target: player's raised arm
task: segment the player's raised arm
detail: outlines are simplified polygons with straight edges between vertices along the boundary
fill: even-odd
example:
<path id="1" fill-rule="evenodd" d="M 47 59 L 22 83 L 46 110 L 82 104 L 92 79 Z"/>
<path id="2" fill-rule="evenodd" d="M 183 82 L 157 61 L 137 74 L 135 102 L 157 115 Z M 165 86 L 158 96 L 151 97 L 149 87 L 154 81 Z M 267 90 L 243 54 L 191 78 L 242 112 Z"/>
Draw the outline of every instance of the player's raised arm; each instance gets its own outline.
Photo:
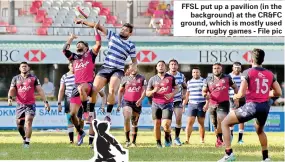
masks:
<path id="1" fill-rule="evenodd" d="M 94 55 L 98 55 L 99 52 L 101 47 L 101 37 L 95 25 L 94 30 L 95 36 L 95 40 L 96 44 L 92 47 L 92 51 Z M 98 23 L 97 25 L 99 25 Z"/>
<path id="2" fill-rule="evenodd" d="M 73 34 L 71 34 L 71 35 L 65 44 L 63 48 L 63 52 L 65 55 L 69 60 L 72 60 L 74 55 L 69 49 L 70 49 L 70 46 L 73 41 L 73 40 L 77 38 L 77 36 Z"/>
<path id="3" fill-rule="evenodd" d="M 99 30 L 106 35 L 107 35 L 107 29 L 103 26 L 98 23 L 93 22 L 89 22 L 85 20 L 79 19 L 75 19 L 75 23 L 78 24 L 83 24 L 89 27 L 94 28 L 95 27 Z"/>

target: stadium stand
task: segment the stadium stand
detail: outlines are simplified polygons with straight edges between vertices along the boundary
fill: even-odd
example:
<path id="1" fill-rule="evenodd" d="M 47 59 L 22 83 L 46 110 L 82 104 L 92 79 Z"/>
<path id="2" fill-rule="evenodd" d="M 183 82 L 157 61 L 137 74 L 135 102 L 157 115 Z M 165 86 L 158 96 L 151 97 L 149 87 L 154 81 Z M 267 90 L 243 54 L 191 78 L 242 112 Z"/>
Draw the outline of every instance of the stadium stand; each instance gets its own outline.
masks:
<path id="1" fill-rule="evenodd" d="M 78 35 L 85 35 L 83 36 L 93 35 L 92 29 L 73 23 L 73 20 L 76 15 L 75 8 L 80 5 L 89 16 L 88 21 L 96 21 L 100 20 L 101 24 L 110 29 L 116 31 L 120 30 L 115 28 L 121 27 L 122 23 L 126 21 L 126 4 L 119 2 L 115 2 L 117 10 L 112 6 L 114 1 L 112 1 L 112 5 L 106 5 L 108 1 L 80 0 L 35 0 L 31 1 L 16 2 L 15 21 L 15 25 L 8 25 L 8 8 L 3 8 L 2 9 L 2 15 L 0 19 L 0 34 L 23 34 L 31 35 L 29 34 L 46 35 L 69 35 L 70 33 L 74 33 Z M 173 13 L 168 6 L 171 2 L 168 2 L 156 0 L 149 0 L 151 1 L 138 2 L 147 7 L 142 9 L 144 13 L 137 16 L 134 21 L 135 28 L 134 35 L 171 35 L 172 31 L 172 17 Z M 159 25 L 156 20 L 155 22 L 157 26 L 154 31 L 147 26 L 151 20 L 153 15 L 155 15 L 155 21 L 157 18 L 161 19 Z M 121 13 L 117 11 L 120 6 L 125 9 Z M 159 11 L 155 11 L 155 7 L 159 7 Z M 6 6 L 2 4 L 1 7 Z M 5 5 L 8 7 L 8 3 Z"/>

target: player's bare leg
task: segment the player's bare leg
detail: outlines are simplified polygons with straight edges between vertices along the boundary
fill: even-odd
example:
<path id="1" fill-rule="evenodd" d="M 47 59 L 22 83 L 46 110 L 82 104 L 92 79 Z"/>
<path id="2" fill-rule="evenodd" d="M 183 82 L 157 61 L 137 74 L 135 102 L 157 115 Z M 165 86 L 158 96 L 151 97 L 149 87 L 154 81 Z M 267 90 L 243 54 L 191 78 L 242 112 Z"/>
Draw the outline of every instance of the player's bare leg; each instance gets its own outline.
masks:
<path id="1" fill-rule="evenodd" d="M 205 119 L 205 117 L 196 117 L 198 118 L 199 130 L 201 143 L 204 143 L 205 131 L 204 123 Z"/>
<path id="2" fill-rule="evenodd" d="M 231 160 L 235 160 L 235 155 L 234 157 L 233 151 L 231 147 L 231 142 L 230 127 L 232 127 L 234 125 L 239 123 L 239 122 L 236 115 L 234 111 L 231 111 L 223 120 L 221 124 L 223 136 L 224 137 L 225 149 L 226 154 L 225 157 L 222 158 L 221 161 L 224 159 Z"/>
<path id="3" fill-rule="evenodd" d="M 71 117 L 70 113 L 66 113 L 67 122 L 68 124 L 67 125 L 69 138 L 70 140 L 70 144 L 73 144 L 74 142 L 74 125 L 72 124 Z"/>
<path id="4" fill-rule="evenodd" d="M 170 147 L 171 145 L 171 139 L 170 141 L 171 137 L 171 120 L 167 119 L 163 119 L 162 122 L 162 126 L 164 130 L 165 134 L 165 147 Z"/>
<path id="5" fill-rule="evenodd" d="M 82 83 L 84 84 L 80 84 L 78 87 L 78 91 L 80 96 L 80 99 L 82 103 L 83 108 L 84 116 L 87 117 L 86 112 L 87 114 L 87 105 L 88 97 L 88 93 L 90 90 L 90 85 L 87 83 Z"/>
<path id="6" fill-rule="evenodd" d="M 83 142 L 83 138 L 85 137 L 85 131 L 84 133 L 83 128 L 81 128 L 79 120 L 77 116 L 78 111 L 80 107 L 81 106 L 77 103 L 78 104 L 74 103 L 70 103 L 70 110 L 71 120 L 77 131 L 80 136 L 79 135 L 78 143 L 79 147 Z"/>
<path id="7" fill-rule="evenodd" d="M 157 142 L 157 147 L 160 147 L 158 148 L 162 147 L 161 140 L 161 129 L 160 131 L 161 125 L 161 119 L 155 119 L 154 122 L 154 130 L 155 138 Z"/>
<path id="8" fill-rule="evenodd" d="M 221 124 L 224 119 L 225 118 L 227 114 L 222 112 L 217 112 L 217 131 L 218 139 L 216 147 L 220 147 L 224 144 L 223 141 L 223 137 L 222 126 Z"/>
<path id="9" fill-rule="evenodd" d="M 183 145 L 182 144 L 180 141 L 179 135 L 180 135 L 181 128 L 182 124 L 182 119 L 183 109 L 181 108 L 174 108 L 174 111 L 176 119 L 175 135 L 175 138 L 174 143 L 179 146 Z"/>
<path id="10" fill-rule="evenodd" d="M 20 134 L 22 138 L 24 143 L 25 143 L 25 138 L 26 140 L 25 133 L 25 119 L 23 118 L 19 118 L 21 119 L 17 119 L 17 127 Z"/>
<path id="11" fill-rule="evenodd" d="M 132 114 L 132 108 L 128 106 L 126 106 L 124 107 L 123 108 L 124 124 L 124 129 L 126 140 L 126 147 L 129 147 L 131 145 L 130 138 L 130 121 Z"/>
<path id="12" fill-rule="evenodd" d="M 262 148 L 262 151 L 263 159 L 269 159 L 268 156 L 268 148 L 267 137 L 264 131 L 264 126 L 259 125 L 256 121 L 255 123 L 255 126 L 256 132 L 259 138 L 260 143 Z"/>
<path id="13" fill-rule="evenodd" d="M 96 99 L 99 92 L 107 83 L 107 79 L 99 75 L 96 75 L 96 76 L 93 83 L 92 94 L 92 98 L 94 99 L 95 97 L 95 101 L 94 104 L 96 104 Z"/>
<path id="14" fill-rule="evenodd" d="M 90 96 L 89 101 L 89 116 L 87 122 L 89 125 L 90 123 L 89 132 L 89 145 L 91 149 L 95 148 L 93 146 L 94 137 L 95 135 L 95 131 L 94 131 L 92 126 L 91 125 L 92 121 L 96 118 L 95 105 L 97 97 L 96 93 L 95 92 L 96 90 L 94 86 L 92 88 L 91 98 Z"/>
<path id="15" fill-rule="evenodd" d="M 195 121 L 196 117 L 194 116 L 190 116 L 192 117 L 188 117 L 187 121 L 186 130 L 185 129 L 186 135 L 186 142 L 184 143 L 189 144 L 190 137 L 192 133 L 193 127 L 193 125 Z"/>
<path id="16" fill-rule="evenodd" d="M 121 79 L 116 76 L 112 76 L 109 83 L 109 91 L 107 99 L 107 114 L 105 118 L 105 120 L 109 121 L 111 124 L 111 120 L 110 116 L 113 109 L 113 107 L 116 101 L 116 92 L 118 91 L 121 80 Z"/>
<path id="17" fill-rule="evenodd" d="M 132 114 L 131 118 L 132 128 L 132 146 L 135 147 L 136 147 L 136 141 L 138 129 L 138 123 L 140 115 L 139 113 L 133 111 Z"/>
<path id="18" fill-rule="evenodd" d="M 25 120 L 25 138 L 26 136 L 25 141 L 25 147 L 28 147 L 30 142 L 30 140 L 32 133 L 32 125 L 34 117 L 35 116 L 30 115 L 26 115 Z"/>

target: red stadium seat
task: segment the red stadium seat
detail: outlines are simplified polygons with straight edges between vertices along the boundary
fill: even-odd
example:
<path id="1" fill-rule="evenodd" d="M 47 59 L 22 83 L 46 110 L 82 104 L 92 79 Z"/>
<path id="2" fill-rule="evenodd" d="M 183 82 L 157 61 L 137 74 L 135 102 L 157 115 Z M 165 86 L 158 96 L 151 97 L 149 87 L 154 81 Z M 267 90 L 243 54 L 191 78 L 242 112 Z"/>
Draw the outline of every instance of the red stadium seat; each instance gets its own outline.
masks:
<path id="1" fill-rule="evenodd" d="M 41 27 L 37 29 L 37 35 L 47 35 L 47 28 L 43 27 Z"/>
<path id="2" fill-rule="evenodd" d="M 38 10 L 37 15 L 46 16 L 46 11 L 44 10 Z"/>
<path id="3" fill-rule="evenodd" d="M 43 22 L 44 23 L 46 23 L 49 24 L 47 23 L 52 24 L 53 23 L 53 19 L 51 18 L 45 18 Z"/>
<path id="4" fill-rule="evenodd" d="M 6 29 L 6 30 L 8 33 L 12 33 L 13 34 L 17 32 L 17 30 L 16 26 L 12 25 L 10 27 L 9 25 Z"/>
<path id="5" fill-rule="evenodd" d="M 105 23 L 110 24 L 115 24 L 117 22 L 117 18 L 118 17 L 109 15 L 107 18 L 107 22 Z"/>
<path id="6" fill-rule="evenodd" d="M 103 7 L 102 3 L 98 2 L 92 2 L 92 7 L 96 7 L 100 8 L 100 11 Z"/>
<path id="7" fill-rule="evenodd" d="M 30 9 L 30 14 L 37 14 L 38 10 L 39 9 L 33 6 L 31 6 Z"/>
<path id="8" fill-rule="evenodd" d="M 45 15 L 36 15 L 35 20 L 36 23 L 42 23 L 45 18 Z"/>
<path id="9" fill-rule="evenodd" d="M 7 22 L 1 21 L 0 22 L 0 26 L 9 26 L 9 24 Z"/>
<path id="10" fill-rule="evenodd" d="M 110 9 L 106 8 L 102 8 L 100 11 L 99 15 L 105 15 L 107 18 L 109 14 L 110 16 Z"/>
<path id="11" fill-rule="evenodd" d="M 166 18 L 162 20 L 164 21 L 162 22 L 166 25 L 167 25 L 171 26 L 172 24 L 172 23 L 171 19 L 167 18 Z"/>
<path id="12" fill-rule="evenodd" d="M 171 32 L 170 27 L 172 26 L 167 25 L 163 25 L 159 30 L 159 34 L 162 35 L 169 35 Z"/>
<path id="13" fill-rule="evenodd" d="M 42 6 L 42 2 L 40 1 L 35 1 L 32 3 L 32 7 L 33 6 L 38 9 Z"/>

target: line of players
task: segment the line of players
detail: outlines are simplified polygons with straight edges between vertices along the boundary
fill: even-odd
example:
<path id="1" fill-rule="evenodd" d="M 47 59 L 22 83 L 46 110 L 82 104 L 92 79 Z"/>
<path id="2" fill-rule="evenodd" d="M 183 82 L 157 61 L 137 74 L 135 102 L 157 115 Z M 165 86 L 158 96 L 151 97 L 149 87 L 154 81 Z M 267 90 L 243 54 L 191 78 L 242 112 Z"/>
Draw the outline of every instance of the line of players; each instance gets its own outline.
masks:
<path id="1" fill-rule="evenodd" d="M 218 63 L 213 65 L 213 76 L 208 78 L 204 81 L 200 78 L 195 79 L 195 75 L 199 77 L 199 69 L 193 69 L 195 74 L 186 87 L 184 75 L 172 69 L 178 68 L 178 63 L 175 59 L 170 61 L 170 71 L 166 73 L 166 63 L 163 61 L 159 61 L 156 66 L 157 74 L 150 79 L 145 90 L 146 82 L 143 76 L 137 77 L 137 65 L 135 45 L 127 39 L 131 36 L 133 27 L 128 23 L 123 26 L 120 34 L 116 34 L 97 23 L 93 23 L 81 20 L 75 20 L 76 23 L 80 23 L 88 26 L 94 28 L 96 44 L 90 50 L 87 43 L 83 41 L 79 41 L 76 45 L 77 53 L 74 53 L 69 50 L 72 41 L 78 37 L 72 34 L 62 50 L 65 55 L 73 64 L 75 85 L 71 92 L 70 105 L 70 120 L 78 132 L 78 145 L 81 145 L 86 134 L 83 130 L 77 117 L 78 111 L 82 105 L 84 113 L 87 113 L 87 104 L 88 96 L 90 96 L 89 113 L 89 117 L 95 118 L 94 108 L 98 92 L 109 82 L 109 91 L 107 101 L 107 115 L 104 120 L 111 122 L 110 114 L 115 103 L 115 92 L 121 87 L 118 95 L 122 98 L 122 93 L 125 89 L 124 102 L 118 104 L 124 107 L 125 126 L 127 145 L 131 144 L 129 139 L 130 127 L 129 119 L 131 118 L 133 127 L 132 132 L 134 136 L 132 144 L 136 145 L 137 124 L 141 107 L 141 102 L 145 94 L 152 99 L 152 115 L 154 122 L 154 130 L 158 147 L 162 147 L 160 126 L 164 127 L 165 137 L 165 147 L 171 146 L 172 142 L 171 135 L 171 123 L 173 111 L 176 115 L 175 144 L 181 145 L 179 138 L 181 127 L 181 117 L 189 98 L 189 105 L 188 114 L 193 117 L 188 118 L 187 129 L 187 138 L 186 143 L 189 143 L 189 138 L 191 133 L 193 122 L 196 116 L 200 117 L 201 133 L 201 141 L 204 141 L 203 119 L 206 111 L 210 107 L 211 115 L 217 137 L 216 146 L 219 147 L 223 145 L 223 135 L 226 146 L 226 154 L 224 160 L 235 158 L 230 147 L 230 137 L 228 128 L 235 124 L 245 122 L 253 118 L 257 118 L 257 131 L 262 145 L 263 153 L 263 160 L 268 159 L 267 140 L 265 135 L 263 129 L 270 107 L 267 102 L 268 98 L 281 95 L 281 89 L 274 76 L 271 72 L 261 67 L 265 55 L 264 51 L 258 49 L 254 49 L 252 55 L 252 68 L 248 70 L 243 81 L 241 83 L 240 91 L 230 76 L 222 74 L 222 65 Z M 17 114 L 19 121 L 24 115 L 25 121 L 29 122 L 29 117 L 34 117 L 35 113 L 34 96 L 33 94 L 35 85 L 40 93 L 38 78 L 27 73 L 29 69 L 27 63 L 21 63 L 20 68 L 21 74 L 13 78 L 10 90 L 8 96 L 8 101 L 11 105 L 12 99 L 16 92 L 18 105 L 17 110 Z M 96 57 L 101 47 L 101 37 L 97 29 L 107 36 L 109 41 L 108 48 L 108 54 L 103 65 L 99 70 L 94 79 L 93 72 Z M 240 99 L 244 97 L 246 92 L 247 103 L 244 106 L 229 113 L 229 89 L 231 86 L 234 91 L 233 102 L 232 107 L 238 107 Z M 25 146 L 28 145 L 31 132 L 31 123 L 26 130 L 28 136 L 23 133 L 23 123 L 17 122 L 20 134 L 25 140 Z M 126 73 L 126 77 L 122 79 L 124 75 L 124 66 L 129 55 L 131 57 L 132 63 Z M 187 88 L 188 93 L 182 105 L 182 91 Z M 49 107 L 44 95 L 41 95 L 48 111 Z M 94 136 L 94 132 L 90 126 L 89 134 Z M 136 93 L 141 95 L 131 95 Z M 120 87 L 121 79 L 123 81 Z"/>

